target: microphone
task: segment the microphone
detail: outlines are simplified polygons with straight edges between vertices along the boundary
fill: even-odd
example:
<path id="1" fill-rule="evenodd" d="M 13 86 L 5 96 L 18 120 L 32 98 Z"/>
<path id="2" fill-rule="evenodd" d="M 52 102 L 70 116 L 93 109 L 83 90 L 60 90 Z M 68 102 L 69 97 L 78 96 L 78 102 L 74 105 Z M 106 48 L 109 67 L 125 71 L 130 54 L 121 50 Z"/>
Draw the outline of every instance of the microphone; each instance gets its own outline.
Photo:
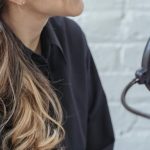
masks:
<path id="1" fill-rule="evenodd" d="M 129 82 L 125 88 L 124 89 L 121 95 L 121 101 L 124 107 L 129 111 L 130 111 L 130 112 L 145 118 L 148 119 L 150 119 L 150 114 L 145 113 L 138 110 L 128 105 L 127 102 L 126 97 L 127 93 L 132 86 L 136 84 L 144 84 L 150 92 L 150 37 L 146 45 L 143 55 L 142 61 L 141 68 L 137 70 L 135 74 L 135 78 Z"/>

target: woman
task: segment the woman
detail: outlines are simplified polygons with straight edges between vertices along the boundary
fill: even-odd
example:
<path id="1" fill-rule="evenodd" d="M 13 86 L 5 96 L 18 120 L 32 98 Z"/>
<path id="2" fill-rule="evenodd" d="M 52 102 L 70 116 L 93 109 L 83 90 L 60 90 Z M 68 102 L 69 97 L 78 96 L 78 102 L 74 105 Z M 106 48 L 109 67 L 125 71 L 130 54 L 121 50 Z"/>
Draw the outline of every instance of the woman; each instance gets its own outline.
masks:
<path id="1" fill-rule="evenodd" d="M 56 149 L 77 150 L 113 150 L 114 138 L 113 130 L 105 94 L 102 87 L 91 53 L 87 44 L 85 36 L 78 24 L 64 16 L 76 16 L 82 13 L 83 8 L 83 4 L 82 0 L 0 0 L 0 57 L 0 101 L 1 123 L 0 130 L 1 136 L 1 150 L 11 149 L 16 150 L 45 150 Z"/>

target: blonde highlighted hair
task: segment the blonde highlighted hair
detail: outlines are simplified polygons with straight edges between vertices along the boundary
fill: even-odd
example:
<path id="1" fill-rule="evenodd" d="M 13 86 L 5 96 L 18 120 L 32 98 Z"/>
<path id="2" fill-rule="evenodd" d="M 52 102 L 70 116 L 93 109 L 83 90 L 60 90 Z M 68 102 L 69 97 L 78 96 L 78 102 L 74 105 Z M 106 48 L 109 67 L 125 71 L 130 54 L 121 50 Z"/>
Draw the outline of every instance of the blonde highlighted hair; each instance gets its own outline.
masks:
<path id="1" fill-rule="evenodd" d="M 34 62 L 29 60 L 23 52 L 22 48 L 17 39 L 13 33 L 1 17 L 0 19 L 0 109 L 1 119 L 0 123 L 1 145 L 0 149 L 5 150 L 9 150 L 8 144 L 10 141 L 12 150 L 28 150 L 26 149 L 35 150 L 50 150 L 56 148 L 61 142 L 65 136 L 65 131 L 62 125 L 63 123 L 63 113 L 62 109 L 61 104 L 54 90 L 54 87 L 50 83 L 50 82 L 37 66 L 36 66 Z M 6 130 L 6 126 L 11 120 L 12 126 L 11 130 Z M 4 8 L 4 0 L 0 0 L 0 9 Z"/>

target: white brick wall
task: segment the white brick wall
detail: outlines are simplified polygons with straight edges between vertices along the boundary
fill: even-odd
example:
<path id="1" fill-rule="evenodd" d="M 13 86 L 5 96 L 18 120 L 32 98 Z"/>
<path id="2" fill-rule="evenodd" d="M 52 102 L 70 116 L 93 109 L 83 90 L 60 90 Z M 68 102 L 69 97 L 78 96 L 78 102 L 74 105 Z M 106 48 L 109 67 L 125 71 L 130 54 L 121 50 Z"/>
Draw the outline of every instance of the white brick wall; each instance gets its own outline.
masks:
<path id="1" fill-rule="evenodd" d="M 150 150 L 150 121 L 133 115 L 125 110 L 121 104 L 120 99 L 121 92 L 126 84 L 133 78 L 136 70 L 140 68 L 143 51 L 147 40 L 150 35 L 150 0 L 86 0 L 84 12 L 79 16 L 72 19 L 77 21 L 85 32 L 92 53 L 107 96 L 110 110 L 115 131 L 116 139 L 115 150 Z M 143 86 L 136 86 L 130 91 L 128 95 L 129 101 L 136 107 L 140 109 L 145 111 L 150 112 L 150 94 L 148 90 Z"/>

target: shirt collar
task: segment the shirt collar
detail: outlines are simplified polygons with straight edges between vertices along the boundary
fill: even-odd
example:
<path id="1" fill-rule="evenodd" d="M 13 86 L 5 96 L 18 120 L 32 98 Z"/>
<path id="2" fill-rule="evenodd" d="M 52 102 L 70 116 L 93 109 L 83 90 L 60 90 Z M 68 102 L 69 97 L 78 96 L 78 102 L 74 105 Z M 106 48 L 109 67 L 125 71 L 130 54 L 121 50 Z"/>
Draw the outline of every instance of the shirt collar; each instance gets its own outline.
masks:
<path id="1" fill-rule="evenodd" d="M 57 45 L 55 46 L 59 47 L 60 51 L 64 54 L 64 52 L 61 44 L 57 36 L 56 31 L 55 33 L 56 28 L 54 27 L 53 26 L 51 20 L 52 22 L 52 18 L 50 18 L 44 28 L 43 31 L 48 31 L 44 33 L 48 34 L 51 45 L 52 44 Z"/>
<path id="2" fill-rule="evenodd" d="M 58 36 L 56 32 L 57 32 L 55 26 L 52 21 L 53 18 L 49 18 L 49 19 L 43 29 L 41 35 L 41 39 L 42 39 L 46 40 L 48 45 L 50 46 L 51 45 L 55 45 L 62 54 L 63 58 L 64 56 L 64 58 L 66 62 L 66 57 L 64 53 L 64 50 L 59 40 Z"/>

